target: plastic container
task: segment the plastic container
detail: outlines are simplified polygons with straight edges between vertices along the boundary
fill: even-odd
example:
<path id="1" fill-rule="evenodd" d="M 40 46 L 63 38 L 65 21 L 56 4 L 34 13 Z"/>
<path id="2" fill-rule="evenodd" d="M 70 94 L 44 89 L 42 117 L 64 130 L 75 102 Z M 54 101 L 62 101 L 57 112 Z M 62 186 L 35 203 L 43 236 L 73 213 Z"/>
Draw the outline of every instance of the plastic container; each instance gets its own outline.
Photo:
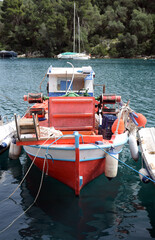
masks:
<path id="1" fill-rule="evenodd" d="M 109 139 L 107 140 L 111 139 L 112 133 L 111 128 L 114 122 L 117 118 L 115 115 L 105 114 L 104 113 L 102 120 L 102 125 L 100 125 L 98 130 L 99 134 L 103 136 L 104 139 Z"/>

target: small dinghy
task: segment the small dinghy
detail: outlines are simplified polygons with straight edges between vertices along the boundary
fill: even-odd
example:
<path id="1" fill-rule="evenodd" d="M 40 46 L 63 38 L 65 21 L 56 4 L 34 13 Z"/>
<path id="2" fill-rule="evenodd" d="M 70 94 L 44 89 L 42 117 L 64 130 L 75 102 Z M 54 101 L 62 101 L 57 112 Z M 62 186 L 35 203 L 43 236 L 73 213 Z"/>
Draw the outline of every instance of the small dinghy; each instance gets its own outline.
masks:
<path id="1" fill-rule="evenodd" d="M 4 118 L 3 116 L 3 120 L 1 116 L 0 115 L 0 154 L 6 150 L 10 145 L 12 138 L 13 134 L 14 136 L 15 130 L 15 124 L 14 120 L 12 121 L 8 121 L 8 118 L 6 123 L 3 122 Z"/>
<path id="2" fill-rule="evenodd" d="M 139 142 L 142 155 L 142 156 L 144 163 L 145 167 L 149 177 L 153 180 L 155 181 L 155 128 L 153 127 L 149 128 L 143 128 L 138 131 L 139 138 Z"/>

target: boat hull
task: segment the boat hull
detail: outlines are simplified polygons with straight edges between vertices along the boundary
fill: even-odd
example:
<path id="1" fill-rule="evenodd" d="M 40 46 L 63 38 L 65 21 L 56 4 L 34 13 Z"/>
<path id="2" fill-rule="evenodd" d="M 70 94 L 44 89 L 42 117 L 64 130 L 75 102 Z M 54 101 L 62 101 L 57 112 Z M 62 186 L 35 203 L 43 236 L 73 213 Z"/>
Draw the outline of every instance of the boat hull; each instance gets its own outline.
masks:
<path id="1" fill-rule="evenodd" d="M 151 128 L 144 128 L 140 129 L 138 133 L 140 141 L 140 148 L 142 155 L 143 160 L 145 164 L 145 166 L 149 174 L 153 181 L 155 181 L 155 128 L 153 127 Z"/>
<path id="2" fill-rule="evenodd" d="M 60 181 L 65 184 L 74 189 L 76 195 L 80 195 L 80 190 L 88 183 L 97 177 L 105 172 L 105 158 L 106 154 L 105 151 L 109 151 L 109 146 L 108 148 L 98 147 L 92 144 L 80 144 L 78 148 L 74 145 L 61 145 L 57 144 L 59 145 L 54 145 L 49 147 L 49 145 L 44 145 L 24 146 L 24 149 L 27 153 L 30 158 L 39 169 L 44 172 L 48 175 Z M 122 145 L 112 149 L 113 152 L 119 153 L 122 149 Z M 45 167 L 43 170 L 44 160 L 45 162 Z"/>
<path id="3" fill-rule="evenodd" d="M 14 121 L 10 122 L 9 122 L 5 124 L 2 124 L 0 127 L 0 154 L 4 152 L 6 150 L 7 150 L 10 145 L 12 138 L 15 132 L 15 125 Z"/>

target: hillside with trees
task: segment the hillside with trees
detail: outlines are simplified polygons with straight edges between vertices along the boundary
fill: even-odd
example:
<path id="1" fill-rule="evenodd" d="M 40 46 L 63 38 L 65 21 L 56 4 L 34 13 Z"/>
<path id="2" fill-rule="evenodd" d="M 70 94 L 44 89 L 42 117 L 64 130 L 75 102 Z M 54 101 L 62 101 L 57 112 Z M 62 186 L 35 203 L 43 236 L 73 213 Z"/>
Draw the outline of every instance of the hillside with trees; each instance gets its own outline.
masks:
<path id="1" fill-rule="evenodd" d="M 103 57 L 108 56 L 112 58 L 121 57 L 131 58 L 131 57 L 155 55 L 155 1 L 151 0 L 80 0 L 76 0 L 76 21 L 78 16 L 80 20 L 81 46 L 81 50 L 91 54 L 92 56 Z M 20 54 L 31 54 L 34 52 L 38 52 L 46 57 L 53 57 L 61 52 L 72 51 L 73 47 L 73 32 L 74 0 L 3 0 L 0 4 L 0 50 L 12 50 L 16 51 Z"/>

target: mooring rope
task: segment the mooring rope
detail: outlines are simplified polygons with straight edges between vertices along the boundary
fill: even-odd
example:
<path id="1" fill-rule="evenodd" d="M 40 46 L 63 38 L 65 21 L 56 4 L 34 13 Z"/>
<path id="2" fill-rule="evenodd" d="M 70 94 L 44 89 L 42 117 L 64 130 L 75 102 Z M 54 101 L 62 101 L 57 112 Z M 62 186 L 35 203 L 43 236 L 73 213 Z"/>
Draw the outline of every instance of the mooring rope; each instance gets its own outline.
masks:
<path id="1" fill-rule="evenodd" d="M 38 191 L 34 200 L 30 206 L 23 212 L 19 215 L 6 227 L 0 231 L 0 234 L 7 230 L 9 228 L 22 216 L 34 205 L 37 200 L 40 193 L 43 182 L 44 173 L 45 163 L 47 159 L 45 157 L 43 165 L 43 169 L 41 177 L 40 185 L 39 186 Z"/>
<path id="2" fill-rule="evenodd" d="M 9 228 L 22 216 L 34 205 L 37 200 L 38 197 L 41 190 L 41 189 L 43 182 L 44 173 L 45 165 L 45 161 L 47 164 L 46 175 L 48 171 L 48 163 L 46 155 L 45 156 L 43 166 L 42 172 L 41 179 L 37 194 L 32 204 L 23 212 L 18 216 L 6 227 L 0 231 L 0 234 L 7 230 Z M 19 185 L 18 185 L 12 194 L 10 194 L 10 196 L 0 202 L 0 203 L 10 198 L 17 190 L 21 185 L 25 179 L 30 170 L 33 165 L 38 154 L 42 147 L 42 145 L 44 145 L 51 137 L 51 136 L 42 144 L 41 145 L 36 154 L 31 164 L 23 178 Z M 64 136 L 62 136 L 60 137 L 50 144 L 48 145 L 51 145 L 57 141 L 62 137 Z"/>
<path id="3" fill-rule="evenodd" d="M 7 200 L 12 196 L 13 196 L 15 192 L 16 192 L 23 182 L 28 174 L 33 165 L 35 161 L 37 156 L 38 156 L 38 154 L 40 151 L 43 145 L 46 144 L 47 141 L 50 140 L 51 136 L 43 142 L 40 146 L 30 166 L 25 174 L 23 178 L 19 184 L 13 192 L 6 198 L 0 201 L 0 203 L 1 203 Z M 65 136 L 70 136 L 68 135 L 63 135 L 61 136 L 55 140 L 50 144 L 48 146 L 46 152 L 45 157 L 47 160 L 48 151 L 49 147 L 60 139 Z"/>
<path id="4" fill-rule="evenodd" d="M 0 201 L 0 203 L 1 203 L 7 200 L 12 196 L 13 196 L 15 192 L 16 192 L 23 182 L 28 174 L 33 165 L 35 161 L 37 156 L 38 156 L 38 154 L 40 151 L 42 147 L 42 145 L 43 145 L 52 137 L 48 137 L 50 138 L 46 139 L 46 141 L 42 144 L 41 145 L 36 154 L 36 155 L 33 160 L 30 166 L 25 174 L 23 178 L 19 184 L 13 192 L 6 198 Z"/>
<path id="5" fill-rule="evenodd" d="M 32 204 L 23 212 L 18 216 L 6 227 L 0 231 L 0 234 L 7 230 L 9 228 L 22 216 L 34 205 L 37 200 L 40 193 L 43 182 L 44 173 L 45 167 L 45 161 L 47 165 L 46 173 L 45 174 L 49 173 L 48 172 L 48 163 L 47 159 L 48 151 L 49 147 L 63 137 L 65 136 L 63 135 L 62 135 L 50 144 L 48 145 L 45 156 L 43 166 L 41 178 L 40 184 L 38 190 L 38 191 L 34 200 Z M 23 178 L 19 185 L 18 185 L 12 194 L 10 194 L 10 196 L 0 202 L 0 203 L 10 198 L 17 190 L 21 185 L 25 179 L 31 168 L 34 163 L 37 156 L 42 147 L 42 145 L 44 145 L 51 137 L 51 136 L 42 144 L 41 145 L 37 152 L 37 153 L 34 158 L 31 164 Z"/>
<path id="6" fill-rule="evenodd" d="M 54 141 L 48 145 L 45 156 L 43 164 L 43 166 L 41 178 L 40 184 L 38 190 L 38 191 L 34 200 L 30 206 L 23 212 L 19 215 L 6 227 L 0 231 L 0 234 L 7 230 L 9 228 L 22 216 L 34 205 L 37 200 L 40 193 L 43 182 L 45 166 L 45 162 L 47 164 L 46 175 L 48 171 L 48 163 L 47 158 L 49 147 L 52 145 L 64 136 L 65 135 L 61 136 Z M 145 177 L 151 181 L 155 183 L 155 181 L 152 179 L 144 175 L 135 169 L 130 166 L 119 159 L 115 157 L 115 156 L 108 152 L 104 149 L 100 147 L 96 144 L 92 144 L 94 145 L 101 150 L 107 154 L 108 154 L 121 163 L 135 172 L 142 175 L 144 177 Z M 22 180 L 15 190 L 14 191 L 9 197 L 1 201 L 0 203 L 10 198 L 17 190 L 21 185 L 25 179 L 31 168 L 34 163 L 37 156 L 42 147 L 51 137 L 49 137 L 40 147 L 37 152 L 37 153 Z M 83 142 L 83 137 L 82 140 Z M 82 138 L 82 135 L 81 136 Z"/>
<path id="7" fill-rule="evenodd" d="M 98 144 L 92 144 L 94 145 L 100 149 L 114 158 L 118 161 L 121 162 L 121 163 L 135 172 L 143 176 L 144 177 L 145 177 L 154 183 L 155 183 L 155 181 L 152 179 L 146 176 L 135 169 L 122 161 L 111 154 L 97 145 Z"/>

